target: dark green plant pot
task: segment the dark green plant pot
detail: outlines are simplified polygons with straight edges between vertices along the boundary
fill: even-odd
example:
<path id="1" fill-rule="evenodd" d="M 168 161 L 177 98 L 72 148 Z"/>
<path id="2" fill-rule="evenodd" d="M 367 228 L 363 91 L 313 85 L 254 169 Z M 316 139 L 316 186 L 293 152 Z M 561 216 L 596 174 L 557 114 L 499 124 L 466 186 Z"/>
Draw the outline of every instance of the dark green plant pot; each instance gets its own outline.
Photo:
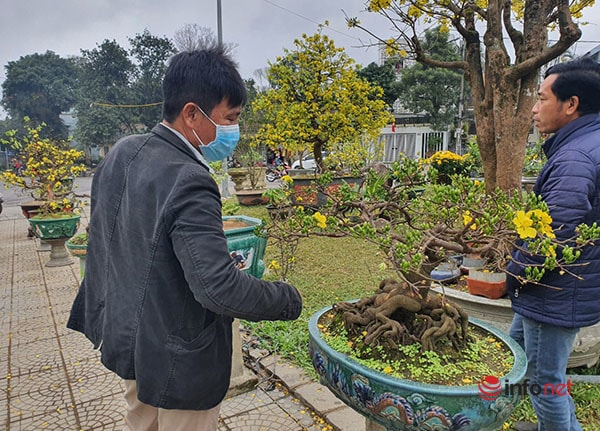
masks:
<path id="1" fill-rule="evenodd" d="M 45 241 L 50 244 L 50 260 L 44 265 L 48 267 L 53 267 L 69 265 L 74 262 L 65 246 L 66 240 L 76 234 L 79 225 L 80 215 L 73 215 L 73 216 L 61 218 L 42 218 L 32 217 L 28 219 L 33 232 L 39 239 Z"/>
<path id="2" fill-rule="evenodd" d="M 73 216 L 61 218 L 40 218 L 32 217 L 28 219 L 35 236 L 43 240 L 67 239 L 73 236 L 77 231 L 80 219 L 80 215 L 73 215 Z"/>
<path id="3" fill-rule="evenodd" d="M 509 396 L 504 393 L 505 383 L 516 384 L 524 379 L 527 366 L 525 354 L 515 341 L 498 329 L 479 320 L 470 318 L 470 323 L 478 326 L 492 334 L 508 346 L 514 356 L 514 364 L 510 372 L 504 376 L 498 376 L 498 386 L 493 388 L 499 391 L 492 398 L 485 388 L 481 390 L 479 385 L 463 386 L 454 386 L 427 384 L 393 377 L 373 370 L 336 351 L 321 338 L 318 324 L 321 316 L 331 310 L 330 306 L 314 314 L 309 321 L 309 351 L 313 365 L 323 383 L 340 399 L 356 411 L 369 419 L 382 425 L 388 430 L 408 431 L 447 430 L 495 431 L 502 428 L 503 423 L 508 419 L 522 396 L 515 389 Z"/>

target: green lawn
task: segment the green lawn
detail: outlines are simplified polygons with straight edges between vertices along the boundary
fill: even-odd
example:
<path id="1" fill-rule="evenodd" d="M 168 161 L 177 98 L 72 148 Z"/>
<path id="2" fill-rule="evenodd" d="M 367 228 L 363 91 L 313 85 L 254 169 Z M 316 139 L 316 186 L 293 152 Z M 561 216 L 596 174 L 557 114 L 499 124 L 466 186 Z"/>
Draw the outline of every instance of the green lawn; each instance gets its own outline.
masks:
<path id="1" fill-rule="evenodd" d="M 296 363 L 316 378 L 308 353 L 308 320 L 313 313 L 336 302 L 358 298 L 371 293 L 376 289 L 383 278 L 395 276 L 392 272 L 379 269 L 384 258 L 375 247 L 360 240 L 348 238 L 309 238 L 300 243 L 294 269 L 289 275 L 289 281 L 301 291 L 305 307 L 299 319 L 292 322 L 273 322 L 245 323 L 262 341 L 263 346 Z M 573 394 L 577 408 L 577 416 L 585 431 L 600 431 L 600 385 L 578 383 L 574 385 Z M 529 400 L 524 400 L 511 419 L 515 420 L 536 420 Z M 264 207 L 242 207 L 238 213 L 259 218 L 268 217 Z M 275 255 L 273 247 L 268 245 L 265 260 L 267 264 Z M 272 279 L 272 275 L 266 273 L 264 279 Z"/>

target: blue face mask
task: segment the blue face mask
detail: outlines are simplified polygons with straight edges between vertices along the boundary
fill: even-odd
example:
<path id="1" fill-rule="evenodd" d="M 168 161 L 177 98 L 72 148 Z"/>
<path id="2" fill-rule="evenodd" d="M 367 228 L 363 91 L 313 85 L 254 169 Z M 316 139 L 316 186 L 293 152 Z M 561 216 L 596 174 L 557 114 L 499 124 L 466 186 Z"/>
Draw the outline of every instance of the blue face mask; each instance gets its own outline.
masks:
<path id="1" fill-rule="evenodd" d="M 235 149 L 240 138 L 239 125 L 218 125 L 198 106 L 198 108 L 213 125 L 215 125 L 216 131 L 215 139 L 207 145 L 204 145 L 194 130 L 192 129 L 193 134 L 200 143 L 200 150 L 205 158 L 210 162 L 213 162 L 225 159 L 231 155 Z"/>

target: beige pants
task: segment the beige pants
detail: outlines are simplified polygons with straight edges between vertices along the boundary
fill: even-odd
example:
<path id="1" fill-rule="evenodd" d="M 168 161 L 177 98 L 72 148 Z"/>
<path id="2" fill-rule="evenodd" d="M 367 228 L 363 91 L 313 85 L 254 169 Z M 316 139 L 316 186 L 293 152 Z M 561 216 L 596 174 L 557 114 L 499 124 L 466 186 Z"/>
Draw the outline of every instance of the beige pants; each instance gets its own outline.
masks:
<path id="1" fill-rule="evenodd" d="M 135 380 L 124 380 L 125 388 L 125 399 L 127 403 L 124 431 L 216 431 L 219 416 L 220 404 L 209 410 L 175 410 L 158 408 L 142 403 L 138 400 Z"/>

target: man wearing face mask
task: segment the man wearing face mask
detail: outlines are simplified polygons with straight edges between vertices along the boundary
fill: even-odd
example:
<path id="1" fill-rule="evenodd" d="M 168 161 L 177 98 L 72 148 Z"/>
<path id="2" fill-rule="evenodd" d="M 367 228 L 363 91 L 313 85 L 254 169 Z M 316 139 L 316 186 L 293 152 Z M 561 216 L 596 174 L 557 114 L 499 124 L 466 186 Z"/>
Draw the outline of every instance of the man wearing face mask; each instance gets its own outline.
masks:
<path id="1" fill-rule="evenodd" d="M 68 327 L 81 332 L 100 350 L 102 363 L 124 380 L 127 409 L 125 416 L 126 430 L 216 431 L 220 404 L 228 388 L 232 353 L 231 324 L 234 317 L 250 320 L 292 320 L 299 316 L 303 304 L 299 292 L 287 283 L 261 281 L 239 270 L 230 255 L 223 229 L 219 188 L 210 175 L 207 162 L 224 159 L 232 153 L 239 139 L 238 118 L 246 99 L 245 86 L 232 60 L 219 48 L 179 53 L 171 59 L 163 81 L 163 121 L 148 134 L 129 136 L 119 141 L 98 167 L 93 179 L 86 272 L 71 311 Z"/>

